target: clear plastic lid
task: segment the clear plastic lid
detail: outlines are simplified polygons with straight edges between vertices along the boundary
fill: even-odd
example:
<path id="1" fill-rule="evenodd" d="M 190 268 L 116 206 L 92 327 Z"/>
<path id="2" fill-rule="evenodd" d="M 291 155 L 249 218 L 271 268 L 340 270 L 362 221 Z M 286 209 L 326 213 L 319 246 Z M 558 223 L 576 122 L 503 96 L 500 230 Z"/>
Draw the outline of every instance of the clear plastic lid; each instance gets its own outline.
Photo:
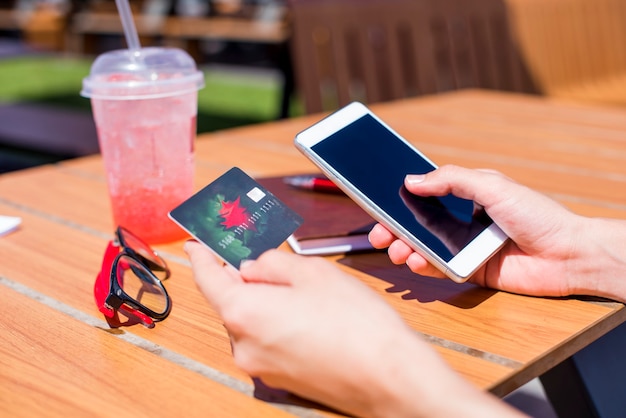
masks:
<path id="1" fill-rule="evenodd" d="M 185 51 L 177 48 L 149 47 L 134 51 L 127 49 L 107 52 L 97 57 L 93 64 L 89 75 L 83 79 L 83 87 L 80 94 L 85 97 L 97 99 L 124 100 L 150 99 L 178 95 L 196 91 L 204 87 L 204 78 L 202 72 L 198 70 L 194 61 Z"/>

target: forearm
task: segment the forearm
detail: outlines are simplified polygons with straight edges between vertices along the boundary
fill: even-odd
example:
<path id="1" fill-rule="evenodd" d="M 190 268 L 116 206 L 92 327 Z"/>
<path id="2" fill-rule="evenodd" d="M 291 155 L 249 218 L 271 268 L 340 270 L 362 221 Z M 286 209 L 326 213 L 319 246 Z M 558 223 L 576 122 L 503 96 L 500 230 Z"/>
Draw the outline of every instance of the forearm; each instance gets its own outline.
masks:
<path id="1" fill-rule="evenodd" d="M 576 286 L 572 293 L 604 297 L 626 303 L 626 221 L 620 220 L 600 218 L 589 218 L 586 222 L 575 250 L 574 262 L 570 273 Z"/>
<path id="2" fill-rule="evenodd" d="M 393 351 L 389 353 L 378 372 L 380 378 L 377 383 L 378 398 L 371 415 L 375 417 L 444 417 L 455 416 L 484 418 L 489 417 L 521 417 L 523 414 L 491 395 L 477 388 L 463 379 L 445 363 L 442 358 L 411 331 L 412 336 L 394 341 Z"/>

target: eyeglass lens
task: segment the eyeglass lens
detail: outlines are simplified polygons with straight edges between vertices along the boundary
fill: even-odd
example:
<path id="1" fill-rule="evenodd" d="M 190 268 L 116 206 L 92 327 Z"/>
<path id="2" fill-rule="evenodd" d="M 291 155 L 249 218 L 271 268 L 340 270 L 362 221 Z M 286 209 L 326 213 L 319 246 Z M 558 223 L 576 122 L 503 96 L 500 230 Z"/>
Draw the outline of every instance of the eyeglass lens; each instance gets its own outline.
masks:
<path id="1" fill-rule="evenodd" d="M 147 267 L 151 269 L 156 276 L 161 280 L 167 279 L 169 275 L 169 270 L 163 259 L 157 255 L 151 247 L 133 234 L 121 227 L 118 230 L 118 237 L 121 244 L 139 256 Z"/>
<path id="2" fill-rule="evenodd" d="M 164 313 L 167 308 L 167 297 L 161 284 L 144 266 L 135 260 L 127 256 L 122 256 L 117 265 L 117 276 L 119 284 L 126 294 L 147 308 L 157 313 Z"/>

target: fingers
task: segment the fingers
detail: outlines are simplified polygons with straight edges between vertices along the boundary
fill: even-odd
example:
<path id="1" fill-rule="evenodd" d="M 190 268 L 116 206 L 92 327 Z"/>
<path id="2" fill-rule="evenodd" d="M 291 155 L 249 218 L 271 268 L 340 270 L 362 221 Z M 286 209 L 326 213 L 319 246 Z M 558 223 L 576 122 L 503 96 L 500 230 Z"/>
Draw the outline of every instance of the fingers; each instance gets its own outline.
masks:
<path id="1" fill-rule="evenodd" d="M 380 224 L 376 224 L 372 229 L 369 235 L 370 241 L 375 248 L 380 249 L 388 248 L 388 255 L 393 264 L 397 265 L 405 263 L 413 251 L 407 244 L 397 238 L 388 230 Z"/>
<path id="2" fill-rule="evenodd" d="M 291 285 L 298 272 L 303 270 L 302 264 L 304 260 L 302 257 L 279 250 L 270 250 L 263 253 L 256 261 L 247 261 L 243 263 L 240 268 L 240 272 L 243 280 L 247 282 L 264 283 L 283 285 Z"/>
<path id="3" fill-rule="evenodd" d="M 396 240 L 388 247 L 388 256 L 395 265 L 406 264 L 412 272 L 425 276 L 441 278 L 445 277 L 445 275 L 431 264 L 423 257 L 417 253 L 405 243 L 400 240 Z"/>
<path id="4" fill-rule="evenodd" d="M 231 289 L 242 282 L 236 270 L 217 259 L 211 251 L 196 241 L 190 240 L 185 243 L 184 249 L 190 259 L 193 271 L 193 275 L 197 285 L 212 306 L 213 306 L 219 311 L 225 296 L 229 294 Z"/>
<path id="5" fill-rule="evenodd" d="M 393 263 L 398 265 L 403 264 L 407 261 L 408 257 L 414 252 L 407 244 L 400 240 L 396 240 L 391 243 L 388 249 L 388 255 L 390 259 Z"/>
<path id="6" fill-rule="evenodd" d="M 230 293 L 244 283 L 262 283 L 282 285 L 292 284 L 293 277 L 297 277 L 298 272 L 307 269 L 302 266 L 304 258 L 296 255 L 276 250 L 270 250 L 263 254 L 256 260 L 243 262 L 239 271 L 223 263 L 215 257 L 211 251 L 201 244 L 195 241 L 187 241 L 184 248 L 191 261 L 193 275 L 197 285 L 209 302 L 220 312 L 222 305 Z"/>
<path id="7" fill-rule="evenodd" d="M 390 231 L 380 224 L 376 224 L 369 233 L 368 238 L 373 247 L 377 249 L 381 249 L 389 247 L 396 238 Z"/>
<path id="8" fill-rule="evenodd" d="M 370 232 L 369 239 L 373 246 L 378 249 L 388 248 L 388 255 L 391 262 L 397 265 L 406 264 L 412 272 L 422 275 L 441 278 L 446 276 L 443 273 L 430 264 L 428 261 L 418 254 L 404 242 L 398 239 L 381 224 L 376 224 Z"/>
<path id="9" fill-rule="evenodd" d="M 420 255 L 414 252 L 405 260 L 406 264 L 412 272 L 420 275 L 425 276 L 437 278 L 446 278 L 445 274 L 431 264 L 424 258 Z"/>

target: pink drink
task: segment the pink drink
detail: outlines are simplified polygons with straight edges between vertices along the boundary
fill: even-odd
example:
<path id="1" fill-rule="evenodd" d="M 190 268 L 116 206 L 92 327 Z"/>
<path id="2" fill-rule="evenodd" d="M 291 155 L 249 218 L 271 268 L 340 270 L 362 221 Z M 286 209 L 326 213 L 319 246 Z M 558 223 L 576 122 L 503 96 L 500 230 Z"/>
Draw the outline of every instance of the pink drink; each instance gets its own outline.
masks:
<path id="1" fill-rule="evenodd" d="M 125 227 L 148 243 L 161 243 L 174 241 L 185 237 L 185 233 L 168 218 L 167 213 L 193 194 L 194 162 L 194 141 L 196 133 L 197 90 L 202 83 L 202 75 L 195 68 L 195 63 L 189 64 L 190 59 L 183 51 L 160 48 L 144 48 L 139 65 L 132 56 L 131 63 L 124 66 L 98 65 L 98 59 L 93 67 L 91 76 L 83 82 L 83 94 L 91 98 L 92 108 L 98 132 L 100 148 L 105 166 L 113 216 L 116 225 Z M 115 64 L 126 51 L 112 51 Z M 118 72 L 99 71 L 94 76 L 94 68 L 101 68 L 122 70 Z M 191 68 L 175 68 L 182 61 Z M 105 54 L 104 61 L 111 61 L 111 57 Z"/>
<path id="2" fill-rule="evenodd" d="M 196 130 L 196 91 L 182 96 L 168 97 L 160 99 L 124 101 L 92 100 L 93 111 L 98 129 L 99 143 L 105 166 L 114 221 L 117 225 L 124 226 L 149 243 L 168 242 L 183 238 L 185 233 L 167 218 L 167 213 L 193 194 L 194 157 L 194 142 Z"/>

